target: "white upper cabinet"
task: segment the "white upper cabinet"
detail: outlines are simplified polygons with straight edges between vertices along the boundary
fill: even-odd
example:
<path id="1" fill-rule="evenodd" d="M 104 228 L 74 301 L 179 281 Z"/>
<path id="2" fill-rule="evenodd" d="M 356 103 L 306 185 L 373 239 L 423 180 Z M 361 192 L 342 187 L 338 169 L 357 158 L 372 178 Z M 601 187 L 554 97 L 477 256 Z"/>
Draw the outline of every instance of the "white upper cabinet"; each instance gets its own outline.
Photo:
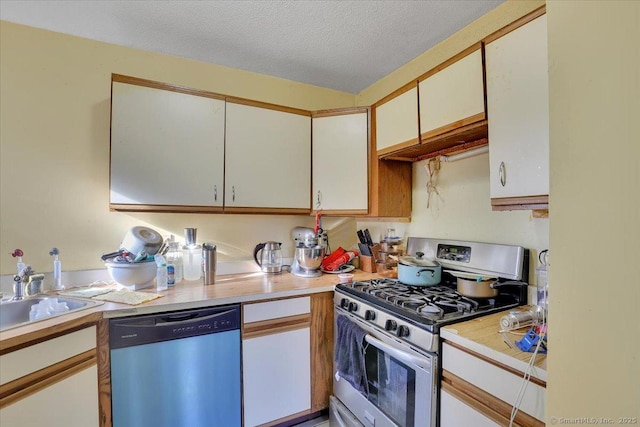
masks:
<path id="1" fill-rule="evenodd" d="M 463 125 L 485 119 L 482 55 L 480 44 L 477 49 L 462 58 L 429 76 L 419 83 L 420 132 L 423 139 Z"/>
<path id="2" fill-rule="evenodd" d="M 414 145 L 419 143 L 418 112 L 418 93 L 417 84 L 415 86 L 396 96 L 387 100 L 383 99 L 381 104 L 375 106 L 376 122 L 376 147 L 378 154 L 383 154 L 398 149 Z"/>
<path id="3" fill-rule="evenodd" d="M 546 15 L 542 15 L 486 45 L 487 100 L 489 128 L 491 199 L 549 195 L 549 121 L 548 88 L 547 27 Z"/>
<path id="4" fill-rule="evenodd" d="M 192 206 L 222 207 L 223 201 L 225 104 L 223 100 L 121 82 L 112 81 L 110 204 L 133 205 Z"/>
<path id="5" fill-rule="evenodd" d="M 312 208 L 316 210 L 331 211 L 358 211 L 366 214 L 368 207 L 368 114 L 367 109 L 350 109 L 336 115 L 314 117 L 312 127 L 312 179 L 313 183 L 312 196 Z"/>
<path id="6" fill-rule="evenodd" d="M 226 120 L 225 185 L 225 207 L 238 208 L 290 209 L 310 210 L 311 170 L 311 119 L 309 114 L 284 111 L 232 102 L 227 102 Z"/>

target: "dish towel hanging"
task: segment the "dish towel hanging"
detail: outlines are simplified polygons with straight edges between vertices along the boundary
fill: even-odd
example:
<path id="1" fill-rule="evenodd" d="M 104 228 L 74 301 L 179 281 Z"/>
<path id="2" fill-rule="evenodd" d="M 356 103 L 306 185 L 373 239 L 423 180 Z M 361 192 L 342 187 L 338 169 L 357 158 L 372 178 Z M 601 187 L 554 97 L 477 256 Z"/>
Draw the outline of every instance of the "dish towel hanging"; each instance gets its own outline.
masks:
<path id="1" fill-rule="evenodd" d="M 334 352 L 334 358 L 336 363 L 337 373 L 339 377 L 349 382 L 352 386 L 366 397 L 368 397 L 369 393 L 364 353 L 364 349 L 366 332 L 357 325 L 344 316 L 340 315 L 337 319 L 337 333 L 336 344 Z"/>

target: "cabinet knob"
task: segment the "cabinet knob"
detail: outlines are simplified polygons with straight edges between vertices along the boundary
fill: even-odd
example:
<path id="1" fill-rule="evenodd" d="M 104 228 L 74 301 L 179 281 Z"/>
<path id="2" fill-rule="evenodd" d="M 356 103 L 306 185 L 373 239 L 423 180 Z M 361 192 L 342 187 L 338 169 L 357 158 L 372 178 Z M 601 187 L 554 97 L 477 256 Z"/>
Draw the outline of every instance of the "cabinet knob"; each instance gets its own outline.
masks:
<path id="1" fill-rule="evenodd" d="M 214 201 L 217 202 L 217 185 L 214 185 Z"/>
<path id="2" fill-rule="evenodd" d="M 235 186 L 232 186 L 232 201 L 235 202 Z"/>
<path id="3" fill-rule="evenodd" d="M 504 162 L 502 162 L 500 163 L 499 172 L 499 177 L 501 185 L 504 187 L 506 183 L 506 167 Z"/>
<path id="4" fill-rule="evenodd" d="M 321 199 L 322 199 L 320 190 L 318 190 L 317 193 L 316 209 L 319 209 L 321 205 Z"/>

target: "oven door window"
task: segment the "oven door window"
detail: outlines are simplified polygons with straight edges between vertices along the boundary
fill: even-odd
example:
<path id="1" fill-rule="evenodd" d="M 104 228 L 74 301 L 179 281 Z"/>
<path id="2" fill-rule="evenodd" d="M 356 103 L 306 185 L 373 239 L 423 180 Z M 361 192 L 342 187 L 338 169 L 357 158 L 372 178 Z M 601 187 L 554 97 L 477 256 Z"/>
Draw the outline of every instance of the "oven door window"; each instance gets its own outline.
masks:
<path id="1" fill-rule="evenodd" d="M 398 425 L 405 427 L 413 427 L 415 423 L 416 381 L 416 371 L 400 361 L 385 353 L 373 345 L 367 345 L 365 351 L 365 358 L 369 391 L 368 399 Z"/>

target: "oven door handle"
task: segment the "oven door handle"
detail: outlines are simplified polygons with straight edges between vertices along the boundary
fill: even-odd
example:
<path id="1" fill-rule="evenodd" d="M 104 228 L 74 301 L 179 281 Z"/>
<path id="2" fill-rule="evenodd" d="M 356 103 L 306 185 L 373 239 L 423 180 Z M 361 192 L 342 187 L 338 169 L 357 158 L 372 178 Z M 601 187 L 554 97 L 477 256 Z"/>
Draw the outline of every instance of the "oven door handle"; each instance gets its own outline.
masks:
<path id="1" fill-rule="evenodd" d="M 425 358 L 413 355 L 410 354 L 397 349 L 370 335 L 365 335 L 365 341 L 399 360 L 417 367 L 429 372 L 431 368 L 431 361 Z"/>

